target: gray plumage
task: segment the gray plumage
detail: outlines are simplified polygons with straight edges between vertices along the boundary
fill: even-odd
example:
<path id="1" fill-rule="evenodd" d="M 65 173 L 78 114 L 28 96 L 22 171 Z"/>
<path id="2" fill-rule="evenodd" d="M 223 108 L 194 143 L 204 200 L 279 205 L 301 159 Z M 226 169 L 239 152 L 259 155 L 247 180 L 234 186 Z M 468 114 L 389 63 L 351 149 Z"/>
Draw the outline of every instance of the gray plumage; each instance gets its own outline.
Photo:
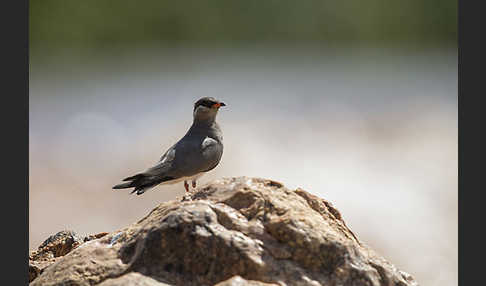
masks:
<path id="1" fill-rule="evenodd" d="M 187 180 L 191 180 L 194 188 L 196 185 L 196 180 L 205 173 L 215 168 L 220 162 L 223 152 L 223 138 L 221 130 L 219 126 L 216 122 L 216 116 L 220 106 L 225 106 L 225 104 L 211 97 L 203 97 L 194 104 L 193 117 L 193 123 L 185 135 L 175 144 L 166 151 L 155 166 L 133 176 L 123 179 L 126 183 L 115 185 L 113 189 L 135 188 L 130 192 L 139 195 L 152 188 L 160 184 L 171 184 L 183 181 L 187 192 L 188 190 Z"/>

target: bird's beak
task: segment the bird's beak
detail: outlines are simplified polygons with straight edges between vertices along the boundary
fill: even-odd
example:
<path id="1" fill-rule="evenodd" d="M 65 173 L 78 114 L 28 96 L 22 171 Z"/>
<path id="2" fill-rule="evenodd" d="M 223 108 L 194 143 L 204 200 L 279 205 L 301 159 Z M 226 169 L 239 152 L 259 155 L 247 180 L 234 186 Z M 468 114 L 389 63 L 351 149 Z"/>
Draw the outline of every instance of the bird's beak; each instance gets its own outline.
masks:
<path id="1" fill-rule="evenodd" d="M 218 108 L 222 106 L 226 106 L 226 104 L 222 102 L 218 102 L 220 103 L 216 103 L 211 106 L 217 108 Z"/>

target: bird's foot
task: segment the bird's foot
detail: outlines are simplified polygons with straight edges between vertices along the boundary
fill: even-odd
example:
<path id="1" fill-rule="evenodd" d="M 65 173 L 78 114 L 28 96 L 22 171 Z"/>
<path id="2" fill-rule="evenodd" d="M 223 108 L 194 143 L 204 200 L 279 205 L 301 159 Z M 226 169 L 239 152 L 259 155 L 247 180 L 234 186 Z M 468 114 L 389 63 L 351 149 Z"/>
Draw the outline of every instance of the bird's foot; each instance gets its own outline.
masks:
<path id="1" fill-rule="evenodd" d="M 195 188 L 196 188 L 196 181 L 192 181 L 192 187 Z"/>
<path id="2" fill-rule="evenodd" d="M 186 180 L 185 182 L 184 180 L 184 185 L 186 192 L 189 192 L 189 185 Z"/>

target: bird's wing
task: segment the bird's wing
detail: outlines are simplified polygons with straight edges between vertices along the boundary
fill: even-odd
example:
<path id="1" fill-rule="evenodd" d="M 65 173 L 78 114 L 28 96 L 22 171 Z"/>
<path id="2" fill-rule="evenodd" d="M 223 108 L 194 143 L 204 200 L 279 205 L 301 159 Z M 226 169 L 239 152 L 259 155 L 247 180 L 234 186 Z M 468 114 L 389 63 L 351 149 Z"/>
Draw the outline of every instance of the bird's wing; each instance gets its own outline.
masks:
<path id="1" fill-rule="evenodd" d="M 172 162 L 175 157 L 176 149 L 174 144 L 173 146 L 168 149 L 161 158 L 159 162 L 160 163 Z"/>
<path id="2" fill-rule="evenodd" d="M 203 141 L 201 145 L 203 158 L 205 159 L 205 165 L 204 171 L 208 171 L 216 167 L 218 164 L 221 158 L 222 153 L 223 145 L 215 139 L 210 137 L 206 137 Z"/>
<path id="3" fill-rule="evenodd" d="M 158 163 L 154 166 L 148 169 L 143 173 L 150 176 L 158 176 L 162 174 L 163 174 L 169 170 L 175 157 L 176 151 L 175 145 L 174 145 L 165 152 Z"/>
<path id="4" fill-rule="evenodd" d="M 207 150 L 211 147 L 219 144 L 218 141 L 210 137 L 205 137 L 201 145 L 203 152 Z"/>

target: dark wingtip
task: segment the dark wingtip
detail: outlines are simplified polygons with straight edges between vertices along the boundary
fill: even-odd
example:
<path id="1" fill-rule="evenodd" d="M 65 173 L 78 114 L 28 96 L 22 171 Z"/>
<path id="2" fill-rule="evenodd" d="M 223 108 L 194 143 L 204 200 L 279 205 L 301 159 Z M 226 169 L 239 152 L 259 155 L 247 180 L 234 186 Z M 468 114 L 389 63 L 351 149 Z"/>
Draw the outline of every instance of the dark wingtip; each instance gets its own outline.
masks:
<path id="1" fill-rule="evenodd" d="M 136 180 L 136 179 L 144 176 L 144 174 L 143 173 L 139 173 L 139 174 L 134 175 L 123 179 L 122 181 L 129 181 Z"/>
<path id="2" fill-rule="evenodd" d="M 122 189 L 132 187 L 132 183 L 130 182 L 126 183 L 123 183 L 113 186 L 112 189 Z"/>

